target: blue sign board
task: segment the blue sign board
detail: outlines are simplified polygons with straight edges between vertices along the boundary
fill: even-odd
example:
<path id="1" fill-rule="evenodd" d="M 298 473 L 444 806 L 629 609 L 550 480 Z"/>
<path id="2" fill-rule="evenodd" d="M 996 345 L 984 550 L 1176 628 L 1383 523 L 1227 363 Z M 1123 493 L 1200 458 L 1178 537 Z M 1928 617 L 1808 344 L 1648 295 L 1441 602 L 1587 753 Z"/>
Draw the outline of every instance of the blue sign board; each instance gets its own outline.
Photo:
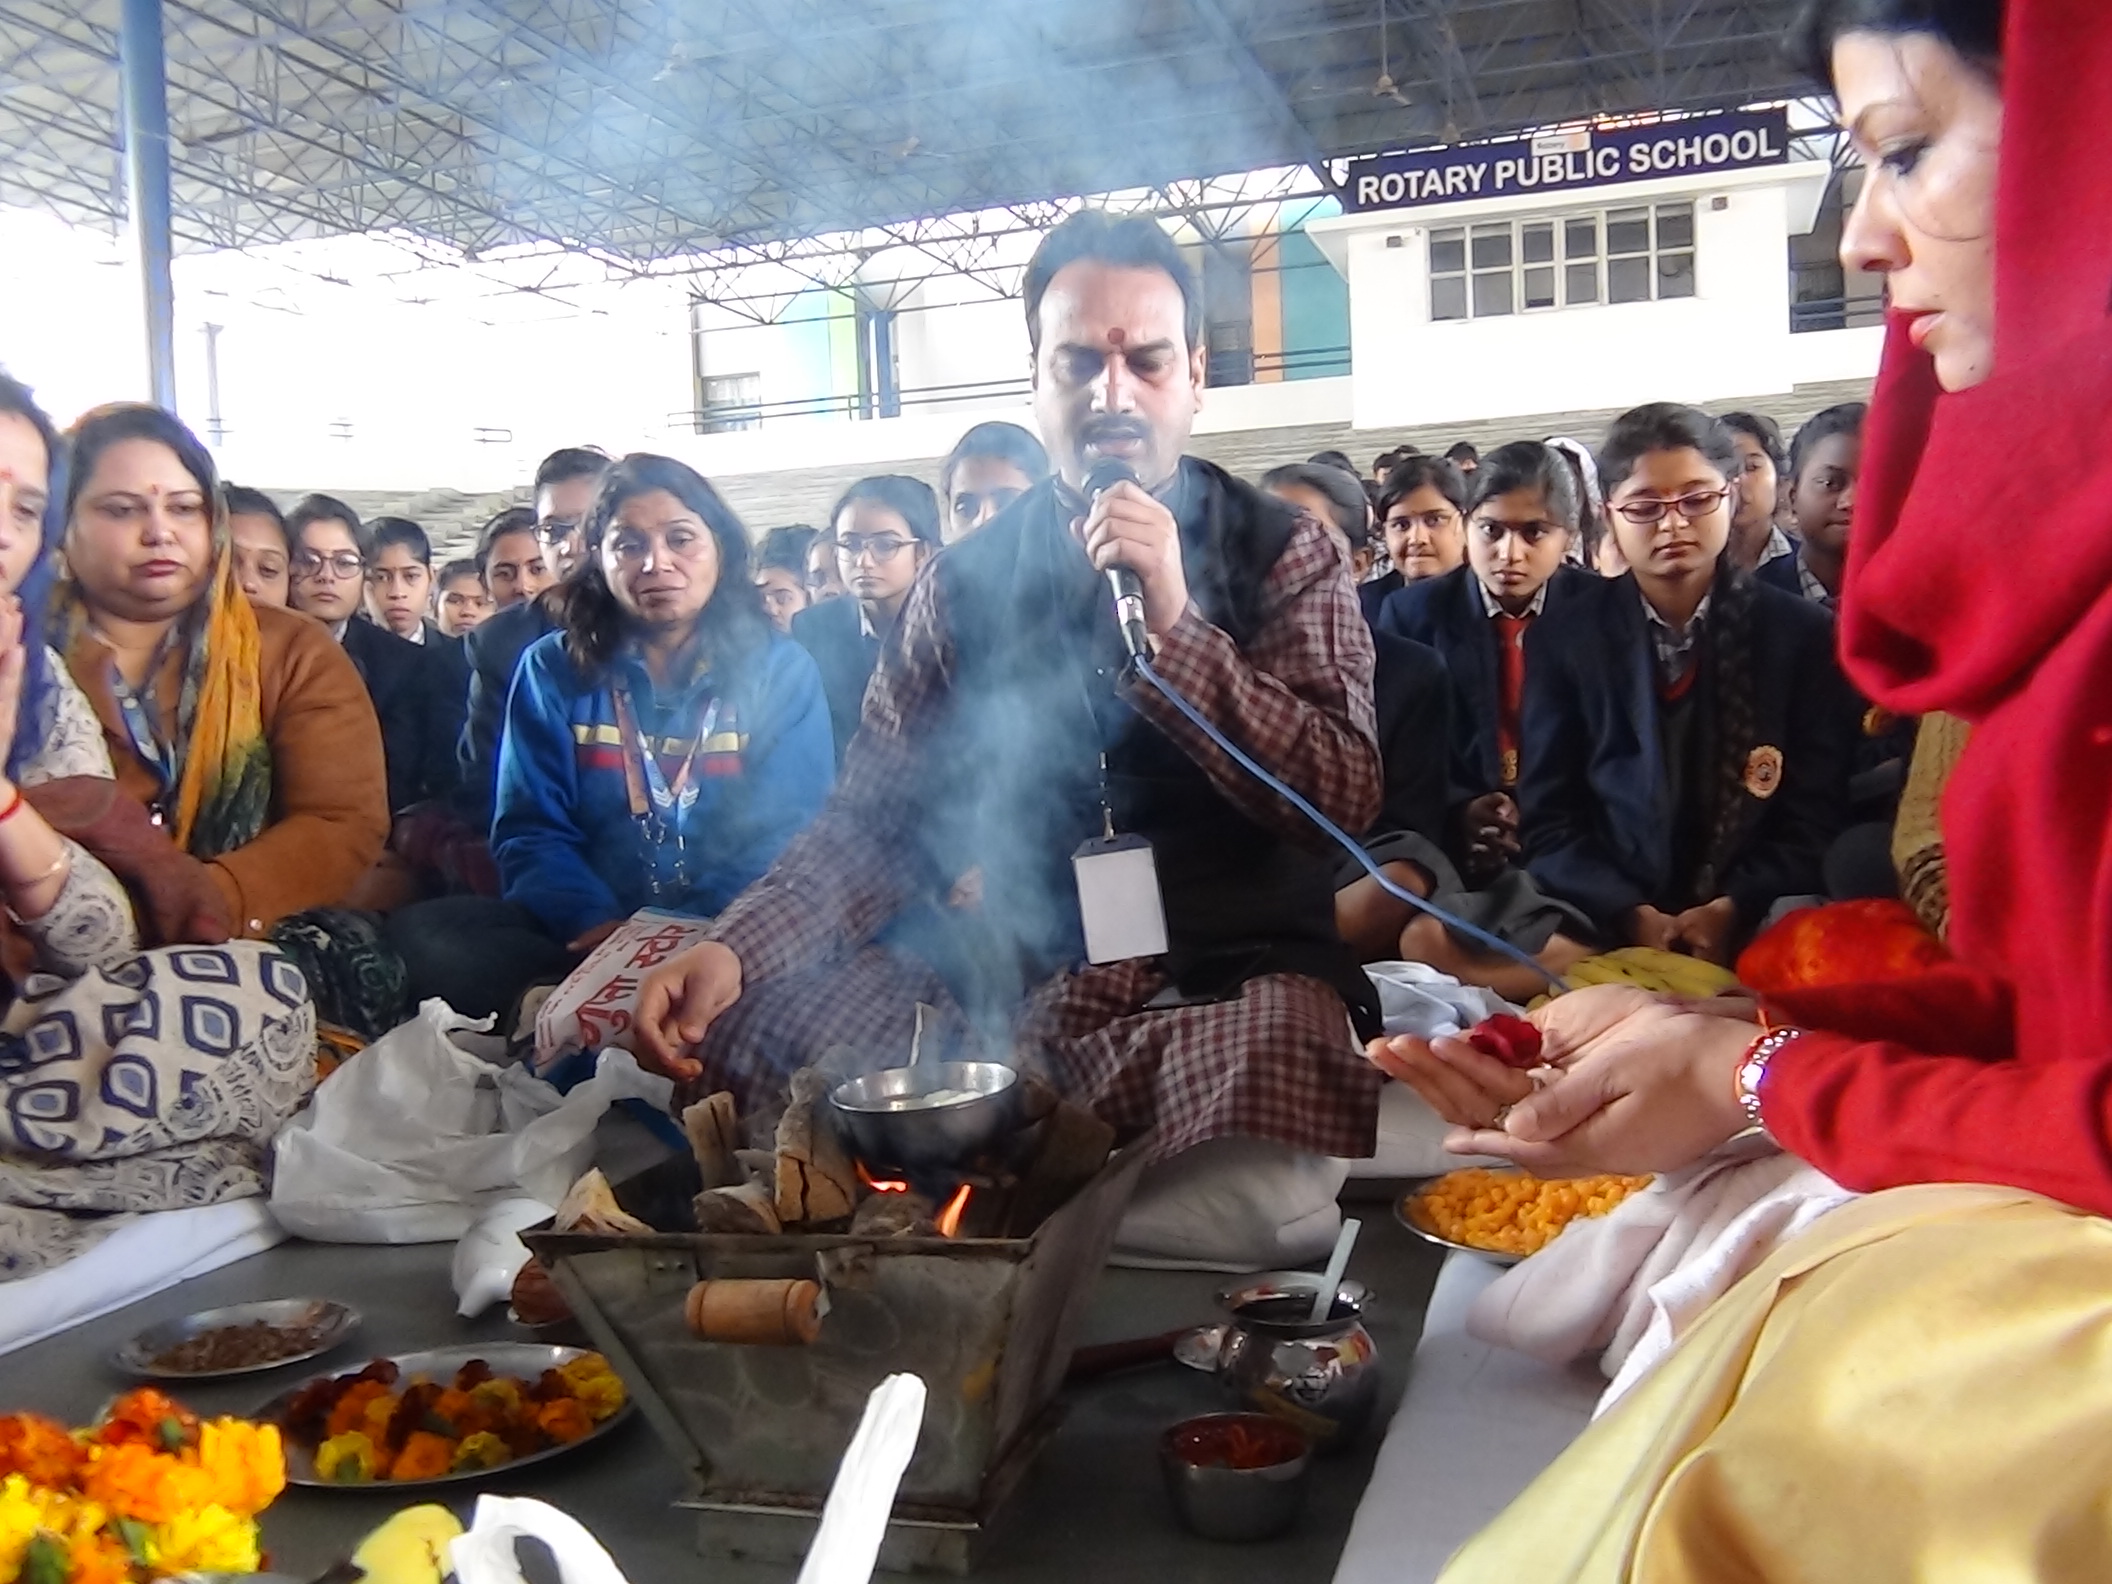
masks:
<path id="1" fill-rule="evenodd" d="M 1580 128 L 1479 144 L 1359 158 L 1350 162 L 1344 206 L 1355 214 L 1542 192 L 1558 192 L 1614 185 L 1684 174 L 1727 172 L 1785 164 L 1790 160 L 1787 108 L 1708 114 L 1646 125 L 1605 129 Z"/>

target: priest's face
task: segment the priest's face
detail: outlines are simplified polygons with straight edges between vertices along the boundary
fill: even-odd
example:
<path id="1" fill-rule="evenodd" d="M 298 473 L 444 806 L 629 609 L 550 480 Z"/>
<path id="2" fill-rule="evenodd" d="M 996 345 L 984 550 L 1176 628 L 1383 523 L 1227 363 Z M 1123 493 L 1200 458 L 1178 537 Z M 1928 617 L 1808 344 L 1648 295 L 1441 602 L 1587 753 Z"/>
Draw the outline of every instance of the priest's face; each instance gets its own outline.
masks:
<path id="1" fill-rule="evenodd" d="M 1034 402 L 1038 428 L 1062 477 L 1076 488 L 1103 457 L 1125 461 L 1147 488 L 1157 488 L 1174 474 L 1201 403 L 1205 366 L 1204 348 L 1187 345 L 1184 301 L 1176 281 L 1159 269 L 1113 265 L 1085 258 L 1066 265 L 1053 276 L 1039 307 L 1040 341 L 1034 364 Z"/>

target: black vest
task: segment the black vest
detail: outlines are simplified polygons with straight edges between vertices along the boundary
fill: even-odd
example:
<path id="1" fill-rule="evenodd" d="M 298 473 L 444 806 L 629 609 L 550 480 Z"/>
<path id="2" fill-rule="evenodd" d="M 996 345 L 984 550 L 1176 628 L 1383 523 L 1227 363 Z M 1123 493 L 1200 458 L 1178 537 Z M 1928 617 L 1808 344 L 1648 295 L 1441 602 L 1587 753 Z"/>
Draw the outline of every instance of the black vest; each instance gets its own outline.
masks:
<path id="1" fill-rule="evenodd" d="M 1069 532 L 1070 509 L 1046 481 L 971 538 L 947 550 L 933 567 L 954 652 L 950 714 L 941 729 L 926 826 L 946 868 L 971 855 L 984 873 L 984 919 L 1030 983 L 1083 961 L 1083 940 L 1070 859 L 1081 843 L 1102 833 L 1100 755 L 1116 829 L 1151 840 L 1165 902 L 1170 946 L 1166 967 L 1180 989 L 1190 995 L 1222 994 L 1263 973 L 1296 972 L 1324 979 L 1357 1008 L 1371 1002 L 1369 985 L 1335 930 L 1332 861 L 1257 824 L 1222 796 L 1192 758 L 1117 694 L 1124 657 L 1105 579 L 1092 569 Z M 1295 526 L 1291 510 L 1209 464 L 1186 458 L 1167 502 L 1178 520 L 1191 597 L 1202 615 L 1244 649 L 1262 625 L 1261 589 Z"/>

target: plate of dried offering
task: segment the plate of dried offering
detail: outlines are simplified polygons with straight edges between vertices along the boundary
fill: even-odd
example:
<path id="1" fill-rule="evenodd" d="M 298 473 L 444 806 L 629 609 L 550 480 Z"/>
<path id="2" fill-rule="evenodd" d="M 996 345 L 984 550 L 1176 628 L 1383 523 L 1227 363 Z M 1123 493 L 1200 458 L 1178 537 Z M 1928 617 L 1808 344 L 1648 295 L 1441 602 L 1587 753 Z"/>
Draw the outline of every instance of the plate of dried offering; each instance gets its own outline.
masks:
<path id="1" fill-rule="evenodd" d="M 237 1305 L 199 1312 L 145 1329 L 118 1348 L 111 1358 L 118 1369 L 139 1377 L 170 1380 L 207 1380 L 260 1372 L 319 1357 L 350 1339 L 358 1331 L 362 1317 L 348 1305 L 324 1299 L 288 1299 Z"/>
<path id="2" fill-rule="evenodd" d="M 578 1348 L 517 1342 L 429 1350 L 375 1359 L 358 1371 L 315 1379 L 264 1404 L 254 1417 L 279 1424 L 284 1435 L 288 1483 L 317 1488 L 384 1485 L 402 1490 L 465 1482 L 563 1454 L 605 1435 L 631 1408 L 624 1386 L 601 1354 Z"/>

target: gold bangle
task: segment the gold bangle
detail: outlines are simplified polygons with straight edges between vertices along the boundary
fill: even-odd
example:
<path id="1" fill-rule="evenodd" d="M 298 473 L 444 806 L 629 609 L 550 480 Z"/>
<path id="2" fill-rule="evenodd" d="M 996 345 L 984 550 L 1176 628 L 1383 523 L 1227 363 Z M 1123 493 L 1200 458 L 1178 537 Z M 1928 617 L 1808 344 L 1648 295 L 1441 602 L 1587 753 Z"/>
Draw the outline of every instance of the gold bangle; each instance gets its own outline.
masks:
<path id="1" fill-rule="evenodd" d="M 7 880 L 4 887 L 9 891 L 21 891 L 44 883 L 60 875 L 70 866 L 71 850 L 62 843 L 58 857 L 48 869 L 37 875 L 19 880 Z"/>

